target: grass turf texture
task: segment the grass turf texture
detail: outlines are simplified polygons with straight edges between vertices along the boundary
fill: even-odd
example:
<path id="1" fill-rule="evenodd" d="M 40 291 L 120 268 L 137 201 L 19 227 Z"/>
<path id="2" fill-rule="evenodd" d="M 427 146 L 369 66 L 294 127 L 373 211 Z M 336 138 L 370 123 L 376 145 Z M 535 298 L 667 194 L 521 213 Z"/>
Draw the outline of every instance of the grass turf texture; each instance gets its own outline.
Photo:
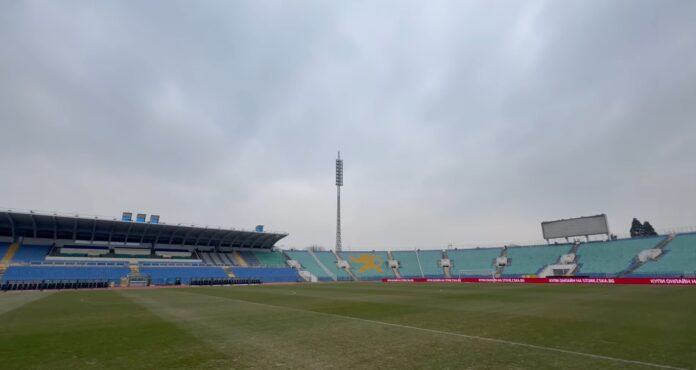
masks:
<path id="1" fill-rule="evenodd" d="M 0 293 L 0 369 L 157 368 L 325 368 L 550 369 L 652 369 L 656 367 L 469 338 L 446 333 L 465 334 L 682 368 L 696 368 L 696 318 L 692 307 L 696 307 L 696 287 L 443 284 L 336 283 L 292 285 L 174 289 Z"/>

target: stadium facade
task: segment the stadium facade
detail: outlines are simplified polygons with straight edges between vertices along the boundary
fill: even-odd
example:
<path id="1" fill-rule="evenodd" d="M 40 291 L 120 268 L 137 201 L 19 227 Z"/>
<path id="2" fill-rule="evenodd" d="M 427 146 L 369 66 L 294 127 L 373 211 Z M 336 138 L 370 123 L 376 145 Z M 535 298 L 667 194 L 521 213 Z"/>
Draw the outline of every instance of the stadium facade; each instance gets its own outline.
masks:
<path id="1" fill-rule="evenodd" d="M 343 281 L 366 281 L 390 279 L 543 278 L 555 277 L 572 278 L 634 278 L 649 277 L 672 278 L 696 278 L 696 233 L 688 233 L 605 241 L 591 241 L 560 244 L 468 249 L 375 251 L 335 251 L 281 250 L 275 247 L 276 243 L 289 234 L 281 233 L 168 224 L 31 213 L 4 211 L 0 213 L 0 284 L 4 290 L 163 285 L 206 285 L 293 282 Z"/>

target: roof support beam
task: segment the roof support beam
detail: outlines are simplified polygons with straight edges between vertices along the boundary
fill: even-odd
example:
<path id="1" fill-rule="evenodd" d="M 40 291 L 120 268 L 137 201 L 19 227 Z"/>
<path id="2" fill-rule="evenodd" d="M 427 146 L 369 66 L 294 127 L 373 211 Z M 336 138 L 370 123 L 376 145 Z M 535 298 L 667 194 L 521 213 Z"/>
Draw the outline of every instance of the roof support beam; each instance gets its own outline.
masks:
<path id="1" fill-rule="evenodd" d="M 180 228 L 179 226 L 176 226 L 172 232 L 171 237 L 170 235 L 169 243 L 167 244 L 171 245 L 175 236 L 177 232 Z"/>
<path id="2" fill-rule="evenodd" d="M 32 218 L 33 230 L 33 237 L 36 238 L 37 238 L 37 223 L 33 211 L 31 211 L 30 214 L 31 220 Z"/>
<path id="3" fill-rule="evenodd" d="M 113 231 L 115 227 L 116 223 L 112 223 L 110 229 L 109 228 L 108 244 L 111 245 L 112 238 L 113 234 Z"/>
<path id="4" fill-rule="evenodd" d="M 10 223 L 11 227 L 11 232 L 13 241 L 15 241 L 16 233 L 14 220 L 12 218 L 9 212 L 5 214 L 7 218 Z"/>
<path id="5" fill-rule="evenodd" d="M 153 245 L 157 244 L 159 242 L 159 238 L 162 232 L 165 228 L 164 227 L 160 227 L 159 230 L 156 235 Z"/>
<path id="6" fill-rule="evenodd" d="M 230 247 L 233 247 L 236 242 L 244 236 L 244 233 L 239 232 L 241 233 L 236 233 L 236 235 L 231 239 L 230 243 Z"/>
<path id="7" fill-rule="evenodd" d="M 221 229 L 219 227 L 218 230 L 217 230 L 209 237 L 208 242 L 206 245 L 206 246 L 210 246 L 213 240 L 214 240 L 218 233 L 220 233 Z M 225 234 L 228 234 L 232 232 L 229 232 Z"/>
<path id="8" fill-rule="evenodd" d="M 97 219 L 95 217 L 93 220 L 93 225 L 91 238 L 90 242 L 93 243 L 95 238 L 95 235 L 97 223 Z"/>
<path id="9" fill-rule="evenodd" d="M 194 242 L 194 247 L 197 246 L 201 236 L 208 230 L 208 227 L 205 227 L 205 229 L 200 231 L 196 238 Z"/>
<path id="10" fill-rule="evenodd" d="M 268 234 L 267 236 L 259 240 L 258 246 L 262 248 L 264 248 L 268 245 L 269 246 L 271 246 L 276 243 L 275 242 L 276 240 L 274 239 L 277 237 L 273 234 Z"/>
<path id="11" fill-rule="evenodd" d="M 185 234 L 182 240 L 181 246 L 182 244 L 182 246 L 186 244 L 186 241 L 189 236 L 193 230 L 196 230 L 192 228 L 190 228 Z"/>
<path id="12" fill-rule="evenodd" d="M 146 232 L 147 232 L 150 226 L 150 224 L 148 223 L 143 231 L 140 241 L 141 246 L 142 245 L 144 241 L 145 235 L 146 237 Z"/>
<path id="13" fill-rule="evenodd" d="M 128 243 L 128 238 L 133 225 L 133 222 L 131 222 L 127 230 L 124 241 L 124 244 Z"/>
<path id="14" fill-rule="evenodd" d="M 218 248 L 227 240 L 230 235 L 234 234 L 234 232 L 235 231 L 231 230 L 227 232 L 217 241 L 216 247 Z M 208 244 L 209 247 L 212 243 L 212 237 Z"/>
<path id="15" fill-rule="evenodd" d="M 248 244 L 248 242 L 252 239 L 253 239 L 258 236 L 254 234 L 256 233 L 249 233 L 249 235 L 245 238 L 244 239 L 241 245 L 244 248 L 246 248 Z"/>

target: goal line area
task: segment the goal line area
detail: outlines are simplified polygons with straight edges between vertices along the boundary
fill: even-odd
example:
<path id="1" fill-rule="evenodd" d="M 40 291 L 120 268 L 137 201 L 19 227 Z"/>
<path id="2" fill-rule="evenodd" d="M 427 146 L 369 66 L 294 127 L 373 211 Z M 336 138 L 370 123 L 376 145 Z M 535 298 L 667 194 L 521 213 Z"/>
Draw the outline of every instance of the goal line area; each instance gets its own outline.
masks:
<path id="1" fill-rule="evenodd" d="M 459 278 L 470 277 L 488 277 L 495 278 L 496 270 L 494 269 L 465 269 L 463 270 L 458 270 L 457 273 Z"/>

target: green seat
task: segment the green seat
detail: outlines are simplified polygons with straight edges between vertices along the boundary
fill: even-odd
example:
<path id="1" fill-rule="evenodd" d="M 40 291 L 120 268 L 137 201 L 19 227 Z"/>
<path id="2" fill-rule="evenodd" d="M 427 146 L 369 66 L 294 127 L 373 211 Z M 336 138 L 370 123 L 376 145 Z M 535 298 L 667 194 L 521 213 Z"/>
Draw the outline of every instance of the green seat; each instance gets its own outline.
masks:
<path id="1" fill-rule="evenodd" d="M 425 277 L 444 277 L 444 272 L 443 268 L 439 266 L 439 261 L 443 259 L 443 255 L 442 251 L 438 250 L 421 250 L 417 252 L 417 254 Z"/>
<path id="2" fill-rule="evenodd" d="M 394 274 L 388 264 L 388 256 L 386 252 L 376 252 L 340 252 L 339 256 L 351 265 L 351 270 L 358 279 L 367 280 L 386 278 L 393 278 Z"/>
<path id="3" fill-rule="evenodd" d="M 258 261 L 260 265 L 270 267 L 287 267 L 285 256 L 281 252 L 273 251 L 253 251 L 254 254 Z"/>
<path id="4" fill-rule="evenodd" d="M 392 251 L 392 257 L 400 263 L 399 271 L 402 277 L 406 278 L 409 277 L 421 277 L 423 276 L 420 269 L 417 255 L 415 251 Z"/>
<path id="5" fill-rule="evenodd" d="M 331 276 L 327 274 L 310 254 L 308 251 L 286 251 L 285 254 L 291 259 L 299 262 L 302 267 L 313 275 L 319 279 L 324 280 L 331 279 Z"/>
<path id="6" fill-rule="evenodd" d="M 548 264 L 552 264 L 558 261 L 561 255 L 568 253 L 571 247 L 569 244 L 563 245 L 539 246 L 509 247 L 507 251 L 508 265 L 503 268 L 502 275 L 507 276 L 531 275 L 536 274 Z"/>
<path id="7" fill-rule="evenodd" d="M 628 239 L 604 242 L 593 242 L 585 244 L 581 244 L 578 249 L 576 260 L 580 266 L 579 272 L 575 275 L 580 275 L 613 276 L 623 271 L 629 267 L 634 259 L 641 251 L 654 248 L 665 238 L 663 237 L 649 237 L 645 238 Z"/>
<path id="8" fill-rule="evenodd" d="M 495 259 L 501 255 L 502 248 L 478 248 L 476 249 L 470 249 L 448 250 L 447 254 L 452 264 L 451 269 L 451 275 L 455 277 L 462 276 L 490 276 L 495 269 Z"/>
<path id="9" fill-rule="evenodd" d="M 633 272 L 636 274 L 674 276 L 696 276 L 696 234 L 683 234 L 677 236 L 669 242 L 659 258 L 655 261 L 648 261 Z"/>

